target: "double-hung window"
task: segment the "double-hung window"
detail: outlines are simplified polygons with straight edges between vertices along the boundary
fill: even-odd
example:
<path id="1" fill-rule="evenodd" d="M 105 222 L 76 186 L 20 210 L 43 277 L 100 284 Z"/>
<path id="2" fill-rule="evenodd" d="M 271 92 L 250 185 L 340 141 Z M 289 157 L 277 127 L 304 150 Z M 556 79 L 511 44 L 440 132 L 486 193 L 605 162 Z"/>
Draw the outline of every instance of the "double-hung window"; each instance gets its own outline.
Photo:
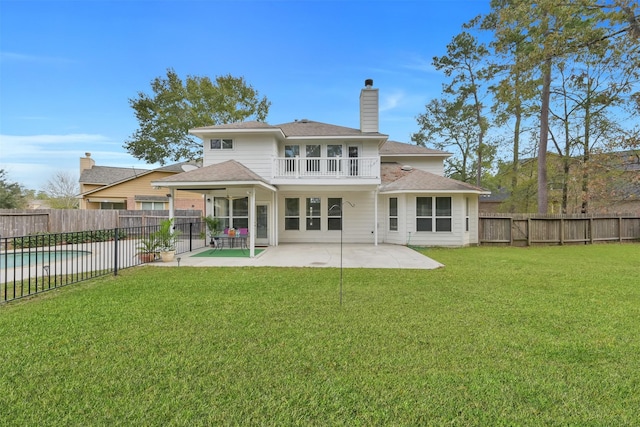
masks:
<path id="1" fill-rule="evenodd" d="M 165 202 L 156 202 L 151 201 L 147 202 L 141 202 L 140 205 L 142 210 L 162 210 L 166 209 Z"/>
<path id="2" fill-rule="evenodd" d="M 285 198 L 285 230 L 300 230 L 299 222 L 300 223 L 300 198 Z"/>
<path id="3" fill-rule="evenodd" d="M 210 148 L 213 150 L 228 150 L 233 149 L 233 140 L 231 139 L 211 139 L 210 142 Z"/>
<path id="4" fill-rule="evenodd" d="M 316 197 L 306 198 L 306 230 L 321 230 L 321 199 Z"/>
<path id="5" fill-rule="evenodd" d="M 452 202 L 451 197 L 416 197 L 416 231 L 425 231 L 448 232 L 452 231 Z"/>
<path id="6" fill-rule="evenodd" d="M 389 231 L 398 231 L 398 208 L 397 204 L 398 200 L 396 197 L 389 198 Z"/>

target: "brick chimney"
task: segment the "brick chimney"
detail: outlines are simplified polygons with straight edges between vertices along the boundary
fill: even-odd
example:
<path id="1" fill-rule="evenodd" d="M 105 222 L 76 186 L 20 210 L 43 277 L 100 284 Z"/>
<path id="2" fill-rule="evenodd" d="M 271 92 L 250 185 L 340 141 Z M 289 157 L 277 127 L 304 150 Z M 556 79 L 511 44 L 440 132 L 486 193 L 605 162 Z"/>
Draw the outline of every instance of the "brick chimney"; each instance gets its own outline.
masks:
<path id="1" fill-rule="evenodd" d="M 360 99 L 360 131 L 367 133 L 372 132 L 376 133 L 379 132 L 379 96 L 378 89 L 373 88 L 373 79 L 365 79 L 365 87 L 361 90 Z"/>
<path id="2" fill-rule="evenodd" d="M 81 157 L 80 160 L 80 176 L 84 170 L 86 170 L 90 169 L 95 165 L 95 161 L 91 158 L 91 153 L 86 151 L 85 156 L 86 157 Z"/>

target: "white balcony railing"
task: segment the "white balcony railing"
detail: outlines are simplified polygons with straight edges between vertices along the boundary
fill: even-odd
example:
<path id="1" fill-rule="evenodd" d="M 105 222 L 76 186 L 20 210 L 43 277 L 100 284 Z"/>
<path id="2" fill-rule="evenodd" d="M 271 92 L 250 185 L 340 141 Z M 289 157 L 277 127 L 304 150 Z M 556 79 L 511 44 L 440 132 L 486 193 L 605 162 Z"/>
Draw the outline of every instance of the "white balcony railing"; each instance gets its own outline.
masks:
<path id="1" fill-rule="evenodd" d="M 337 157 L 325 158 L 321 157 L 307 158 L 293 157 L 295 158 L 276 158 L 274 166 L 274 178 L 281 178 L 378 178 L 380 169 L 379 164 L 379 158 L 375 157 L 371 158 L 360 157 L 356 158 L 343 158 Z"/>

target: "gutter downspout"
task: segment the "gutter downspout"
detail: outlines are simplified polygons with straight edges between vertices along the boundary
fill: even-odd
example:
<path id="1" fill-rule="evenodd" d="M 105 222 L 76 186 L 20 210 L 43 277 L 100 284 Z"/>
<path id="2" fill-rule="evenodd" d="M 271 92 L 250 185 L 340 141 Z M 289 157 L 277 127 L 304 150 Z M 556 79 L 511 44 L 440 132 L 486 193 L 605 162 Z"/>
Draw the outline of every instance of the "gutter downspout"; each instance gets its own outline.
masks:
<path id="1" fill-rule="evenodd" d="M 378 191 L 377 188 L 374 192 L 374 246 L 378 246 Z"/>

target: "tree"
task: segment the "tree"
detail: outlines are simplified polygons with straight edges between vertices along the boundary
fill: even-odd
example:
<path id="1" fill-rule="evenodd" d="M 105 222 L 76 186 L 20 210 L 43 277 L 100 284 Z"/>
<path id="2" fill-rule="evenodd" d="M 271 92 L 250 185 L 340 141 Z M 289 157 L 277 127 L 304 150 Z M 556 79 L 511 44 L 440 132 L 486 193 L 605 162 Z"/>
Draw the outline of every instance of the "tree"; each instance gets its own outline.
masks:
<path id="1" fill-rule="evenodd" d="M 158 77 L 151 82 L 152 96 L 139 92 L 136 98 L 128 99 L 140 126 L 125 143 L 124 148 L 135 157 L 151 163 L 164 164 L 168 161 L 192 160 L 202 157 L 202 144 L 198 139 L 188 134 L 189 128 L 238 122 L 251 118 L 263 122 L 266 118 L 270 104 L 266 97 L 260 98 L 258 92 L 241 77 L 237 78 L 229 75 L 215 77 L 215 83 L 207 77 L 189 76 L 183 82 L 173 69 L 168 69 L 166 78 Z"/>
<path id="2" fill-rule="evenodd" d="M 27 204 L 26 190 L 19 184 L 14 182 L 9 182 L 7 178 L 7 174 L 4 169 L 0 169 L 0 208 L 7 209 L 21 209 L 26 208 Z"/>
<path id="3" fill-rule="evenodd" d="M 43 191 L 47 196 L 50 206 L 55 209 L 78 209 L 79 202 L 76 197 L 79 192 L 78 181 L 71 174 L 65 171 L 59 171 L 54 174 L 52 178 L 48 180 L 43 190 Z"/>
<path id="4" fill-rule="evenodd" d="M 488 54 L 486 47 L 479 43 L 469 32 L 462 32 L 454 37 L 452 41 L 447 47 L 447 55 L 433 58 L 433 63 L 436 69 L 443 70 L 446 76 L 452 78 L 450 82 L 444 86 L 444 93 L 456 96 L 461 103 L 470 105 L 474 113 L 472 117 L 477 131 L 478 143 L 476 147 L 477 166 L 476 175 L 476 185 L 481 187 L 482 181 L 483 152 L 485 143 L 484 139 L 488 126 L 488 122 L 484 114 L 483 96 L 481 86 L 481 82 L 490 78 L 490 68 L 485 67 L 484 62 Z"/>
<path id="5" fill-rule="evenodd" d="M 451 151 L 454 155 L 445 161 L 445 173 L 448 177 L 466 182 L 472 182 L 474 178 L 472 167 L 477 153 L 478 137 L 478 129 L 476 125 L 475 112 L 473 106 L 465 103 L 459 97 L 453 101 L 445 99 L 435 99 L 426 104 L 426 112 L 418 116 L 417 120 L 421 130 L 412 136 L 412 141 L 418 145 L 426 146 L 428 141 L 434 148 Z"/>
<path id="6" fill-rule="evenodd" d="M 554 0 L 543 0 L 533 3 L 523 0 L 492 0 L 493 15 L 491 27 L 495 37 L 494 47 L 498 53 L 513 49 L 514 39 L 526 58 L 517 65 L 528 71 L 535 71 L 542 82 L 539 90 L 540 110 L 539 120 L 540 126 L 538 149 L 538 209 L 540 213 L 546 213 L 548 192 L 546 155 L 549 132 L 549 110 L 553 73 L 559 63 L 573 60 L 602 42 L 621 34 L 625 29 L 620 30 L 621 21 L 631 21 L 628 13 L 618 4 L 603 4 L 595 0 L 585 0 L 578 2 L 558 2 Z M 633 27 L 629 22 L 626 31 Z"/>

